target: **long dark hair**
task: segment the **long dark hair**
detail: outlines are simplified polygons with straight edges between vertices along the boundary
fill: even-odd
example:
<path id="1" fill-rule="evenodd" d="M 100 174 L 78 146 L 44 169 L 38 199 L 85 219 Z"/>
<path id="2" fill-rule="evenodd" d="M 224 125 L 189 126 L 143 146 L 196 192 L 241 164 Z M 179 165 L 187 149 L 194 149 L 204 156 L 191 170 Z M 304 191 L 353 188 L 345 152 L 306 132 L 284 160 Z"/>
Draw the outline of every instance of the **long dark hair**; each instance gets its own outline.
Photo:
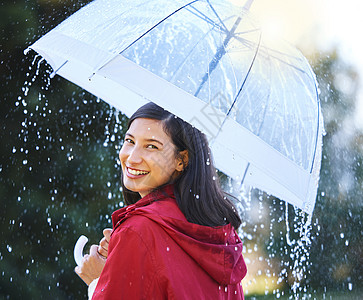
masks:
<path id="1" fill-rule="evenodd" d="M 241 220 L 236 209 L 231 200 L 231 196 L 223 192 L 220 185 L 218 176 L 214 167 L 210 150 L 206 136 L 193 126 L 155 104 L 151 102 L 149 102 L 137 110 L 129 119 L 128 128 L 135 119 L 140 118 L 147 118 L 162 121 L 164 131 L 168 134 L 176 148 L 177 154 L 184 150 L 188 150 L 188 164 L 180 176 L 176 179 L 174 192 L 179 207 L 189 222 L 212 227 L 224 225 L 230 223 L 236 229 L 240 226 Z M 135 203 L 140 199 L 140 195 L 125 188 L 122 181 L 123 193 L 124 199 L 127 205 Z"/>

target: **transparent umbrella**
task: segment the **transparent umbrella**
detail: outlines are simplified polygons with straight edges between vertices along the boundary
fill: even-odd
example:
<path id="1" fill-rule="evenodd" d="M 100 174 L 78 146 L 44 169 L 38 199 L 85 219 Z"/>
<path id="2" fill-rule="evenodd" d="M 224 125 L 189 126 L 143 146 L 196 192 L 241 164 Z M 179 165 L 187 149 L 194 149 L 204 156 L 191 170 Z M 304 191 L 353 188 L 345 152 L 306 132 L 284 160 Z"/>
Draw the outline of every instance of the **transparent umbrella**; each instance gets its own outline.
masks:
<path id="1" fill-rule="evenodd" d="M 230 1 L 212 0 L 146 0 L 95 0 L 78 11 L 29 47 L 44 57 L 54 70 L 53 75 L 57 74 L 73 82 L 99 97 L 124 113 L 129 115 L 146 102 L 152 101 L 192 124 L 208 136 L 217 169 L 244 183 L 261 189 L 310 213 L 314 208 L 320 168 L 322 129 L 322 120 L 315 77 L 307 61 L 297 49 L 279 41 L 268 41 L 243 7 L 235 6 Z"/>

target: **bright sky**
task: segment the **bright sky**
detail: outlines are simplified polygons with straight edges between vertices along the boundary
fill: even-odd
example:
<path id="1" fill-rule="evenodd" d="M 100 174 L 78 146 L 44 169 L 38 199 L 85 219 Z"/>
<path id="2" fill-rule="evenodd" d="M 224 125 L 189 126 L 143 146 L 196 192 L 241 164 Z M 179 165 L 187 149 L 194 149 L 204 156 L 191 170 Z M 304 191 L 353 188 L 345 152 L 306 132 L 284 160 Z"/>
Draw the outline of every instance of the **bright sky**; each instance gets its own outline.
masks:
<path id="1" fill-rule="evenodd" d="M 279 35 L 291 43 L 309 49 L 309 45 L 313 44 L 317 44 L 320 50 L 328 50 L 335 45 L 343 58 L 357 69 L 360 74 L 361 80 L 361 85 L 357 101 L 357 109 L 355 117 L 355 125 L 363 131 L 363 39 L 360 31 L 363 29 L 363 1 L 359 0 L 254 0 L 251 11 L 260 22 L 262 26 L 268 29 L 273 34 Z"/>

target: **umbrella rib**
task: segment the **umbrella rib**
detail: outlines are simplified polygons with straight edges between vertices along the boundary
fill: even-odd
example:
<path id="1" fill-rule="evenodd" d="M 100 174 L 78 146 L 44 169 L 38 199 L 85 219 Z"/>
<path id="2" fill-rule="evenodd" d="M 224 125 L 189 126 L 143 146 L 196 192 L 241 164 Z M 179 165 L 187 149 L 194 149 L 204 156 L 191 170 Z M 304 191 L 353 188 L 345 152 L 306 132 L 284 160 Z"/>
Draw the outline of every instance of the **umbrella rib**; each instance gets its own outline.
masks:
<path id="1" fill-rule="evenodd" d="M 220 47 L 218 47 L 217 51 L 210 63 L 208 67 L 208 71 L 205 74 L 202 79 L 202 81 L 197 90 L 194 94 L 194 96 L 197 96 L 206 82 L 210 76 L 210 74 L 214 71 L 218 64 L 220 60 L 226 52 L 225 48 L 232 37 L 233 36 L 236 29 L 242 19 L 241 17 L 238 17 L 235 23 L 232 28 L 228 33 L 228 34 Z"/>
<path id="2" fill-rule="evenodd" d="M 270 84 L 269 87 L 269 91 L 265 107 L 264 106 L 264 110 L 261 124 L 260 125 L 257 132 L 257 136 L 260 136 L 261 131 L 264 124 L 265 118 L 266 120 L 267 109 L 270 103 L 271 90 L 272 88 Z M 270 61 L 269 76 L 268 76 L 271 80 L 272 74 L 272 72 L 271 63 Z"/>
<path id="3" fill-rule="evenodd" d="M 250 166 L 250 162 L 248 162 L 243 175 L 241 181 L 240 186 L 241 188 L 243 184 L 247 174 L 248 170 Z"/>
<path id="4" fill-rule="evenodd" d="M 284 63 L 284 64 L 293 68 L 301 72 L 306 74 L 306 71 L 290 63 L 283 60 L 284 59 L 278 58 L 278 57 L 271 54 L 270 57 L 271 57 L 282 63 Z"/>
<path id="5" fill-rule="evenodd" d="M 127 50 L 136 43 L 147 34 L 160 24 L 173 15 L 179 11 L 196 2 L 200 0 L 195 0 L 179 8 L 164 18 L 158 22 L 153 26 L 141 35 L 136 39 L 133 42 L 120 52 L 105 62 L 102 66 L 97 69 L 97 71 L 101 70 L 103 67 L 116 58 L 118 54 L 121 54 Z M 92 76 L 94 76 L 96 72 L 95 73 L 94 71 Z"/>
<path id="6" fill-rule="evenodd" d="M 237 99 L 240 94 L 251 71 L 252 67 L 253 66 L 258 53 L 260 48 L 261 39 L 261 35 L 260 33 L 259 39 L 256 50 L 254 56 L 247 73 L 243 82 L 236 96 L 227 113 L 224 121 L 223 122 L 221 128 L 223 125 L 223 124 L 230 113 L 237 100 Z"/>
<path id="7" fill-rule="evenodd" d="M 196 11 L 196 12 L 194 12 L 190 9 L 186 8 L 186 10 L 187 10 L 194 15 L 199 18 L 204 20 L 208 23 L 214 26 L 215 27 L 219 28 L 220 30 L 224 32 L 228 32 L 228 29 L 224 27 L 226 26 L 221 26 L 215 22 L 207 16 L 194 7 L 192 6 L 190 7 Z M 196 13 L 197 11 L 199 13 Z M 223 22 L 222 24 L 224 25 Z"/>
<path id="8" fill-rule="evenodd" d="M 300 68 L 290 63 L 285 61 L 277 56 L 270 53 L 269 55 L 265 55 L 274 58 L 279 61 L 295 69 L 304 73 L 306 73 L 307 72 Z M 287 55 L 287 54 L 280 51 L 269 48 L 265 46 L 261 46 L 261 51 L 263 52 L 269 50 L 275 53 L 276 53 L 287 56 L 288 57 L 296 59 L 296 57 L 291 55 Z M 235 35 L 235 39 L 242 43 L 243 45 L 252 47 L 251 46 L 255 43 L 251 42 L 250 42 L 243 38 L 236 36 Z M 268 50 L 265 50 L 266 49 Z"/>
<path id="9" fill-rule="evenodd" d="M 121 54 L 133 45 L 143 37 L 160 24 L 173 15 L 179 11 L 196 2 L 200 0 L 195 0 L 179 8 L 161 20 L 160 21 L 145 32 L 136 39 L 129 45 L 123 50 L 118 54 Z"/>
<path id="10" fill-rule="evenodd" d="M 172 81 L 178 73 L 179 71 L 185 63 L 191 54 L 195 49 L 196 45 L 197 45 L 209 34 L 212 29 L 209 30 L 209 31 L 204 34 L 202 38 L 201 37 L 197 43 L 196 42 L 193 48 L 186 54 L 183 60 L 178 66 L 176 69 L 176 71 L 172 77 L 170 81 Z"/>
<path id="11" fill-rule="evenodd" d="M 254 48 L 252 47 L 256 45 L 257 44 L 252 41 L 248 41 L 247 39 L 235 36 L 234 36 L 236 40 L 242 43 L 242 45 L 243 45 L 249 48 L 250 49 Z"/>
<path id="12" fill-rule="evenodd" d="M 317 115 L 318 118 L 317 123 L 317 130 L 315 138 L 315 145 L 313 153 L 313 157 L 311 166 L 310 173 L 314 172 L 313 171 L 316 158 L 316 154 L 318 145 L 319 133 L 321 125 L 321 122 L 320 117 L 321 119 L 320 112 L 320 103 L 318 87 L 316 83 L 315 81 L 315 88 L 317 100 L 317 110 L 318 108 Z M 314 74 L 310 67 L 309 69 L 313 76 L 313 74 Z"/>
<path id="13" fill-rule="evenodd" d="M 67 63 L 68 63 L 68 60 L 67 60 L 55 70 L 49 75 L 51 79 L 52 78 L 53 78 L 62 67 Z"/>
<path id="14" fill-rule="evenodd" d="M 227 113 L 223 121 L 216 134 L 214 139 L 216 139 L 220 132 L 221 132 L 222 128 L 228 117 L 231 111 L 237 100 L 237 99 L 241 92 L 251 71 L 252 67 L 253 66 L 259 50 L 261 41 L 261 35 L 260 33 L 259 40 L 254 56 L 247 73 L 241 86 L 236 96 Z"/>
<path id="15" fill-rule="evenodd" d="M 225 29 L 226 31 L 227 32 L 228 32 L 228 28 L 226 26 L 223 22 L 222 20 L 215 10 L 211 4 L 209 0 L 207 0 L 208 4 L 212 10 L 213 12 L 216 16 Z"/>

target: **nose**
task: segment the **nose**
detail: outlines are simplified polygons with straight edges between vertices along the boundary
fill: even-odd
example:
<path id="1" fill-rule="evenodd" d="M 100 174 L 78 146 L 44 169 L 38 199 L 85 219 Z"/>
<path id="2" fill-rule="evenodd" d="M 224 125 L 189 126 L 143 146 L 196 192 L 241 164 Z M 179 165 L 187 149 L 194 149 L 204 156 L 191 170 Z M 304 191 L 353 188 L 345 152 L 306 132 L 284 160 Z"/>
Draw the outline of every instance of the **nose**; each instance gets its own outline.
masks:
<path id="1" fill-rule="evenodd" d="M 142 154 L 140 148 L 135 145 L 126 150 L 122 148 L 119 154 L 120 161 L 128 162 L 128 163 L 133 165 L 140 164 L 142 161 Z"/>

